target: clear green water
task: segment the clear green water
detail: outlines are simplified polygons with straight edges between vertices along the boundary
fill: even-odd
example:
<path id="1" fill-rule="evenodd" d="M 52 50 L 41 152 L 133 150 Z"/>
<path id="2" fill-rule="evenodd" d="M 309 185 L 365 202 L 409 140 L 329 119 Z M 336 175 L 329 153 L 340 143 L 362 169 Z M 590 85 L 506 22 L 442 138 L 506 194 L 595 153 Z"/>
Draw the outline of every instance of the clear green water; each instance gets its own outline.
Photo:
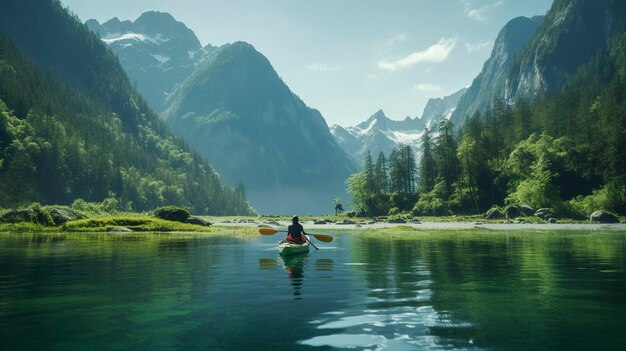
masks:
<path id="1" fill-rule="evenodd" d="M 335 233 L 336 239 L 332 244 L 318 243 L 320 251 L 286 260 L 279 258 L 275 245 L 279 236 L 244 239 L 184 237 L 173 238 L 165 234 L 117 235 L 48 235 L 0 234 L 0 350 L 315 350 L 338 349 L 375 350 L 616 350 L 626 345 L 626 233 L 480 233 L 468 231 L 461 233 L 415 233 L 409 241 L 401 235 L 390 238 Z"/>

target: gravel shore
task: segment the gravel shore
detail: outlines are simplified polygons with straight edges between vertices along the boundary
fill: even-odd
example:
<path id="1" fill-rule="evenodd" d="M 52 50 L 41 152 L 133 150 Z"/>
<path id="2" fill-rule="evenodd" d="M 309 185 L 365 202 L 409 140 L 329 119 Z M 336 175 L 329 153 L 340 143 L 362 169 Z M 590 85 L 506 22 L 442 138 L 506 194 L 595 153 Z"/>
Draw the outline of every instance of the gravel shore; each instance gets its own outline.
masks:
<path id="1" fill-rule="evenodd" d="M 301 223 L 307 232 L 312 232 L 316 230 L 327 230 L 331 231 L 350 230 L 382 229 L 400 226 L 409 226 L 416 229 L 437 230 L 458 230 L 479 228 L 502 231 L 509 230 L 515 231 L 532 230 L 540 230 L 553 231 L 557 230 L 572 231 L 605 231 L 626 232 L 626 223 L 610 224 L 595 224 L 573 223 L 566 224 L 556 223 L 493 223 L 471 222 L 433 222 L 405 223 L 401 224 L 380 222 L 368 224 L 340 224 L 336 223 L 316 224 L 310 221 L 302 221 Z M 215 221 L 214 224 L 220 226 L 268 226 L 280 229 L 285 229 L 292 222 L 288 221 L 278 221 L 270 223 L 269 221 L 243 221 L 239 222 L 231 221 Z"/>

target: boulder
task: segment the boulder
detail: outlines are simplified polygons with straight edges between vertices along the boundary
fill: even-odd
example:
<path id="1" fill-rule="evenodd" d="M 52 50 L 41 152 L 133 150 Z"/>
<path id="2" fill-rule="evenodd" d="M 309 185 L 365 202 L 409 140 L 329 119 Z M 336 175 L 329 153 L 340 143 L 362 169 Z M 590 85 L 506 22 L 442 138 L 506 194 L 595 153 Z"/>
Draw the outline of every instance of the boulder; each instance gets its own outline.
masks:
<path id="1" fill-rule="evenodd" d="M 504 215 L 501 210 L 498 206 L 494 206 L 488 210 L 487 211 L 484 216 L 485 218 L 489 220 L 502 219 L 504 218 Z"/>
<path id="2" fill-rule="evenodd" d="M 55 225 L 49 213 L 44 209 L 39 206 L 24 209 L 16 210 L 11 210 L 7 212 L 0 217 L 0 222 L 9 223 L 13 223 L 28 222 L 41 225 L 48 226 Z"/>
<path id="3" fill-rule="evenodd" d="M 125 233 L 132 232 L 132 230 L 126 227 L 108 227 L 106 230 L 106 232 L 120 233 Z"/>
<path id="4" fill-rule="evenodd" d="M 509 219 L 525 216 L 530 216 L 534 214 L 536 210 L 532 206 L 524 204 L 511 204 L 504 209 L 504 216 Z"/>
<path id="5" fill-rule="evenodd" d="M 590 222 L 599 223 L 618 223 L 620 222 L 619 218 L 615 215 L 609 212 L 601 210 L 600 210 L 593 212 L 590 216 Z"/>
<path id="6" fill-rule="evenodd" d="M 210 226 L 213 224 L 210 222 L 202 218 L 193 216 L 189 216 L 185 221 L 185 223 L 190 224 L 204 226 Z"/>
<path id="7" fill-rule="evenodd" d="M 388 221 L 388 223 L 401 224 L 403 224 L 408 223 L 403 218 L 399 217 L 395 218 L 393 218 Z"/>
<path id="8" fill-rule="evenodd" d="M 519 208 L 524 215 L 525 216 L 532 216 L 536 211 L 536 210 L 533 206 L 526 204 L 518 204 Z"/>
<path id="9" fill-rule="evenodd" d="M 554 224 L 558 222 L 557 221 L 555 218 L 549 218 L 548 221 L 548 223 Z"/>
<path id="10" fill-rule="evenodd" d="M 555 218 L 556 216 L 554 212 L 550 209 L 546 208 L 540 208 L 542 209 L 538 209 L 533 215 L 533 216 L 538 217 L 544 220 L 548 220 L 550 218 Z"/>
<path id="11" fill-rule="evenodd" d="M 174 206 L 167 206 L 156 209 L 154 212 L 154 216 L 162 219 L 172 221 L 182 222 L 185 223 L 186 219 L 190 217 L 190 213 L 185 209 Z"/>
<path id="12" fill-rule="evenodd" d="M 58 226 L 64 224 L 69 221 L 79 220 L 85 217 L 76 211 L 68 208 L 51 208 L 49 213 L 53 220 L 54 224 Z"/>
<path id="13" fill-rule="evenodd" d="M 343 225 L 347 225 L 356 224 L 356 222 L 351 220 L 344 219 L 343 221 L 340 221 L 335 224 Z"/>
<path id="14" fill-rule="evenodd" d="M 27 209 L 15 210 L 10 210 L 6 213 L 0 217 L 0 222 L 7 223 L 31 222 L 36 212 L 32 209 L 28 208 Z"/>

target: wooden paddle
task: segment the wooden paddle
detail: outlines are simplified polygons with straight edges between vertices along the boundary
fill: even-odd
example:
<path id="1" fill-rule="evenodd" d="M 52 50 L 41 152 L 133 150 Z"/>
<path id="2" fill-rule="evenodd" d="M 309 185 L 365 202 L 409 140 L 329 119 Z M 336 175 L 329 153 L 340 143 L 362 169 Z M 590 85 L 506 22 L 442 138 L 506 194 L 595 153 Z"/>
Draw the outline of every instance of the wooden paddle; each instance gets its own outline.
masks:
<path id="1" fill-rule="evenodd" d="M 318 240 L 322 241 L 323 242 L 331 242 L 333 239 L 333 237 L 329 235 L 321 234 L 306 234 L 314 237 Z M 271 235 L 275 234 L 279 232 L 284 232 L 286 233 L 288 231 L 281 231 L 271 228 L 260 228 L 258 232 L 262 235 Z"/>

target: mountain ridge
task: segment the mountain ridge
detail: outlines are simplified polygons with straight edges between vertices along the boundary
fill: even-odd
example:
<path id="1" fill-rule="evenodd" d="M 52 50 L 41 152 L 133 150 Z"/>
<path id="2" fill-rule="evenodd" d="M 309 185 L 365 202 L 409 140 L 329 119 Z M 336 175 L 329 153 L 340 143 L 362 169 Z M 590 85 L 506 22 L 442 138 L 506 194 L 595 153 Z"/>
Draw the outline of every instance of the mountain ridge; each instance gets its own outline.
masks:
<path id="1" fill-rule="evenodd" d="M 506 82 L 502 82 L 502 77 L 507 74 L 511 63 L 515 56 L 532 38 L 543 21 L 544 16 L 535 16 L 530 18 L 521 16 L 509 21 L 500 31 L 496 39 L 490 56 L 485 62 L 481 71 L 473 81 L 464 94 L 459 99 L 456 110 L 452 112 L 451 119 L 455 126 L 460 127 L 467 117 L 477 112 L 482 113 L 486 111 L 497 97 L 508 98 L 505 94 L 498 95 L 500 91 L 505 91 Z"/>
<path id="2" fill-rule="evenodd" d="M 449 119 L 459 99 L 468 89 L 463 88 L 458 91 L 442 98 L 432 98 L 428 100 L 421 117 L 406 117 L 402 120 L 390 120 L 381 109 L 373 114 L 364 121 L 354 126 L 344 127 L 337 125 L 331 126 L 331 131 L 336 141 L 346 152 L 356 164 L 361 164 L 369 151 L 375 157 L 381 152 L 388 155 L 392 149 L 397 148 L 402 144 L 411 146 L 418 156 L 421 148 L 421 137 L 425 128 L 435 129 L 442 119 Z"/>
<path id="3" fill-rule="evenodd" d="M 106 197 L 116 197 L 124 210 L 146 211 L 168 204 L 187 207 L 196 213 L 217 214 L 253 214 L 252 210 L 241 192 L 223 186 L 218 176 L 203 158 L 189 150 L 148 107 L 144 100 L 133 87 L 114 54 L 99 39 L 55 0 L 3 0 L 0 4 L 0 116 L 0 164 L 0 206 L 13 206 L 33 201 L 51 204 L 69 204 L 78 197 L 88 201 L 101 201 Z"/>
<path id="4" fill-rule="evenodd" d="M 266 213 L 289 213 L 293 211 L 304 213 L 328 212 L 332 210 L 332 198 L 345 196 L 345 179 L 355 170 L 345 154 L 337 145 L 319 111 L 310 108 L 288 88 L 276 72 L 269 61 L 250 44 L 243 42 L 235 42 L 216 49 L 181 85 L 169 101 L 170 106 L 163 114 L 164 120 L 197 150 L 214 164 L 224 179 L 232 183 L 241 181 L 255 207 Z M 292 194 L 307 198 L 307 203 L 298 203 Z M 280 203 L 268 203 L 268 198 L 280 199 Z"/>
<path id="5" fill-rule="evenodd" d="M 168 12 L 148 11 L 140 15 L 134 22 L 129 20 L 121 21 L 115 17 L 101 24 L 97 20 L 91 19 L 85 22 L 86 26 L 106 43 L 117 56 L 128 75 L 145 97 L 151 107 L 160 115 L 167 107 L 167 99 L 173 92 L 215 48 L 209 44 L 203 47 L 193 31 L 183 23 L 178 21 Z"/>

